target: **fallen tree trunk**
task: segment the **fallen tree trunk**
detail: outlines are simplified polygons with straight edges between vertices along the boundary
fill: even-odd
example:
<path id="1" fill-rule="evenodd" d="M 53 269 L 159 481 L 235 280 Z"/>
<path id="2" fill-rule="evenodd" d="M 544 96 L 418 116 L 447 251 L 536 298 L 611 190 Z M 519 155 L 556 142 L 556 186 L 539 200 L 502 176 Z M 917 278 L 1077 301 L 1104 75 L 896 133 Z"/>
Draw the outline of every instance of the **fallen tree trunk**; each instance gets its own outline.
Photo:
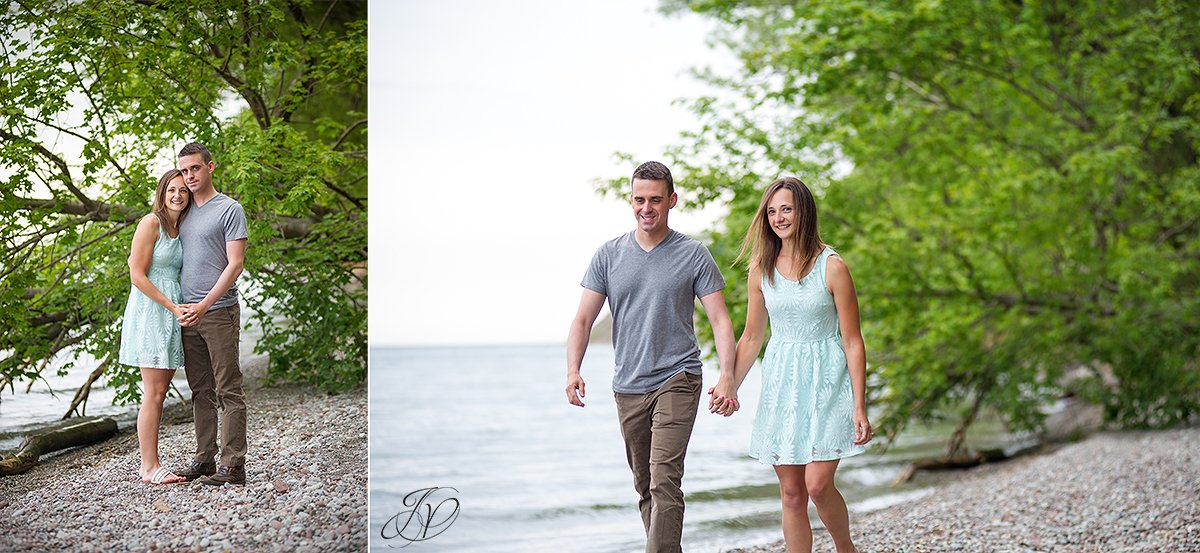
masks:
<path id="1" fill-rule="evenodd" d="M 1003 449 L 991 449 L 979 450 L 963 455 L 948 456 L 920 459 L 910 462 L 901 472 L 892 485 L 902 484 L 910 481 L 915 475 L 918 470 L 952 470 L 969 468 L 988 463 L 1011 459 L 1037 450 L 1041 448 L 1041 444 L 1015 450 L 1011 455 L 1005 453 Z"/>
<path id="2" fill-rule="evenodd" d="M 83 420 L 52 430 L 29 436 L 22 443 L 17 453 L 0 461 L 0 475 L 10 475 L 23 473 L 36 465 L 41 456 L 54 451 L 101 442 L 117 434 L 117 423 L 110 417 L 96 417 Z"/>

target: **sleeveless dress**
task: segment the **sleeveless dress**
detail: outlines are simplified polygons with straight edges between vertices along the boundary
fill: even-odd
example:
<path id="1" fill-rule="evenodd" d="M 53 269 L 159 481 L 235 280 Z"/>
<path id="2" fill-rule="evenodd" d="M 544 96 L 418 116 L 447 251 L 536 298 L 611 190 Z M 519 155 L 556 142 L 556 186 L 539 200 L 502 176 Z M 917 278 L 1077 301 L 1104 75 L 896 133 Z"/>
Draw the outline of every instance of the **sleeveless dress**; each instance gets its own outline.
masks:
<path id="1" fill-rule="evenodd" d="M 764 275 L 762 288 L 772 334 L 762 361 L 762 391 L 753 426 L 749 454 L 763 463 L 773 465 L 800 465 L 852 456 L 865 452 L 865 446 L 854 445 L 853 410 L 854 405 L 848 365 L 843 348 L 833 296 L 828 290 L 825 276 L 828 257 L 837 253 L 827 246 L 819 255 L 811 271 L 798 282 L 786 279 L 776 270 L 774 286 Z"/>
<path id="2" fill-rule="evenodd" d="M 184 357 L 181 336 L 181 328 L 175 316 L 168 310 L 132 286 L 123 319 L 119 357 L 119 363 L 137 367 L 174 369 L 182 366 Z M 172 302 L 181 303 L 181 293 L 179 277 L 183 257 L 180 239 L 167 236 L 160 226 L 159 235 L 154 245 L 151 262 L 147 274 L 149 281 Z"/>

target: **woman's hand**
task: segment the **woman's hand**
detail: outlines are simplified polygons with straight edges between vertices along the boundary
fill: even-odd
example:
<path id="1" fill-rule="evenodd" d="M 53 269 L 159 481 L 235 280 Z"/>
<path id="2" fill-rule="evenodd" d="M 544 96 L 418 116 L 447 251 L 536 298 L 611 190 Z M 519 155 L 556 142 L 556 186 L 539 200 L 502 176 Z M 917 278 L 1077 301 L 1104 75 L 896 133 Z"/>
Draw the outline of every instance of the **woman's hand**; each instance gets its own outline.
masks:
<path id="1" fill-rule="evenodd" d="M 197 304 L 178 304 L 171 311 L 176 317 L 181 326 L 187 327 L 195 325 L 197 321 L 195 319 Z"/>
<path id="2" fill-rule="evenodd" d="M 873 437 L 874 431 L 868 418 L 865 409 L 856 409 L 852 417 L 855 431 L 855 436 L 854 445 L 864 445 L 870 441 Z"/>
<path id="3" fill-rule="evenodd" d="M 724 379 L 720 379 L 718 384 L 709 390 L 710 397 L 710 412 L 728 417 L 741 408 L 737 398 L 737 392 L 732 383 Z"/>

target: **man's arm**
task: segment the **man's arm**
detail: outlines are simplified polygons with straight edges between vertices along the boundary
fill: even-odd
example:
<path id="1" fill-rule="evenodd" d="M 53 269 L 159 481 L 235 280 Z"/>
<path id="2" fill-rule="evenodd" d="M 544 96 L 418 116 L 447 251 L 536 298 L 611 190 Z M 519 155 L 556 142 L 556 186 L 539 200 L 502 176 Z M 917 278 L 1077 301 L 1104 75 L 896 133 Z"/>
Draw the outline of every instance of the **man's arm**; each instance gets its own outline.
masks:
<path id="1" fill-rule="evenodd" d="M 228 264 L 210 291 L 201 302 L 190 306 L 186 315 L 180 319 L 181 326 L 190 326 L 198 324 L 209 308 L 225 294 L 236 281 L 243 271 L 244 265 L 244 256 L 247 245 L 247 239 L 240 239 L 226 242 L 226 255 Z"/>
<path id="2" fill-rule="evenodd" d="M 732 325 L 721 291 L 716 291 L 700 298 L 713 330 L 719 365 L 722 372 L 728 371 L 732 374 L 735 368 L 735 355 L 736 347 Z M 736 404 L 729 407 L 736 411 Z"/>
<path id="3" fill-rule="evenodd" d="M 580 399 L 585 396 L 585 384 L 580 374 L 582 361 L 587 347 L 592 327 L 606 299 L 606 295 L 584 288 L 577 312 L 570 329 L 567 344 L 567 380 L 566 393 L 569 403 L 581 407 L 585 405 Z"/>

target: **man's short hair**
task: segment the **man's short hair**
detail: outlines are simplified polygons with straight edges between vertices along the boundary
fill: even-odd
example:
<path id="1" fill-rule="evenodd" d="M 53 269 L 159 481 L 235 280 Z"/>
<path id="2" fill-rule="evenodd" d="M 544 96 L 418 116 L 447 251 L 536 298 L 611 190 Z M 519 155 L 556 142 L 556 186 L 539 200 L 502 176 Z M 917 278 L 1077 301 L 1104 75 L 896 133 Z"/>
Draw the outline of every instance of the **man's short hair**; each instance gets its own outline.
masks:
<path id="1" fill-rule="evenodd" d="M 190 155 L 201 154 L 204 162 L 207 163 L 212 161 L 212 157 L 208 149 L 202 144 L 195 141 L 184 146 L 179 152 L 177 158 L 179 158 Z"/>
<path id="2" fill-rule="evenodd" d="M 639 179 L 664 181 L 667 185 L 667 196 L 674 194 L 673 179 L 670 170 L 662 163 L 655 161 L 649 161 L 638 166 L 633 173 L 631 181 Z"/>

